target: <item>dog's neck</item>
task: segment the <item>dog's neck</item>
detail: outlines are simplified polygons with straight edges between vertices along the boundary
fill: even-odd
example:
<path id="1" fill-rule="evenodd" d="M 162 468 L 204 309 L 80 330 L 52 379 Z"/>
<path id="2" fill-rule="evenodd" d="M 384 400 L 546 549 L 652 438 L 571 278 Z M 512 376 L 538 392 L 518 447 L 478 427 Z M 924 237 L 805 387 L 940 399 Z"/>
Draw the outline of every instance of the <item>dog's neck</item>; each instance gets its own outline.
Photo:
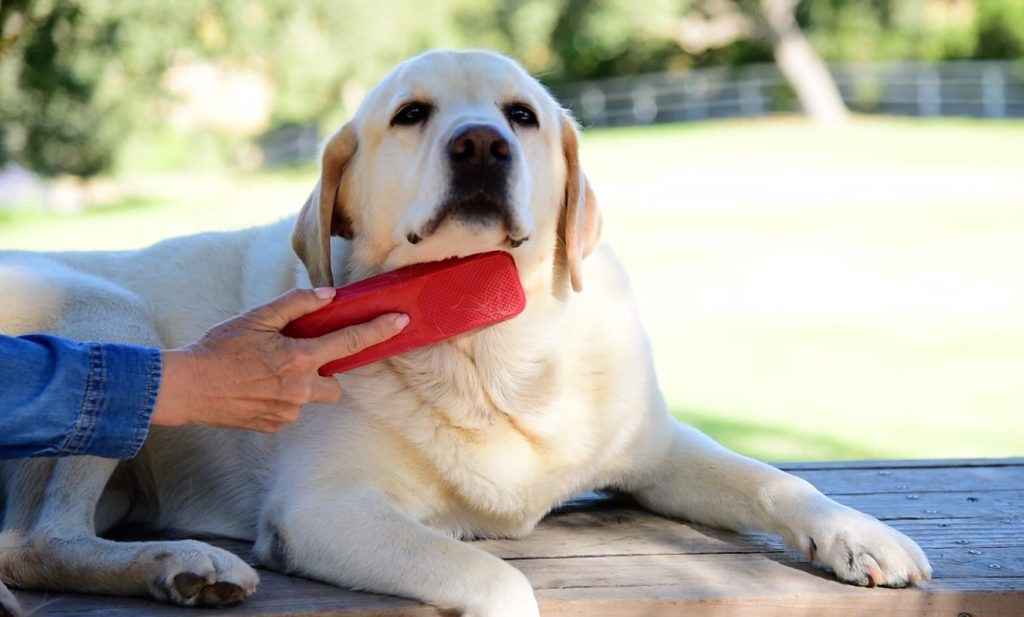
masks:
<path id="1" fill-rule="evenodd" d="M 507 421 L 525 433 L 556 392 L 558 381 L 562 378 L 558 358 L 561 347 L 558 337 L 564 329 L 549 327 L 561 319 L 566 298 L 572 293 L 565 268 L 552 268 L 528 267 L 519 269 L 527 299 L 525 312 L 513 319 L 386 360 L 358 372 L 373 377 L 365 382 L 386 391 L 396 391 L 413 396 L 417 407 L 433 410 L 447 424 L 468 429 L 490 425 L 499 420 Z M 376 273 L 371 268 L 361 265 L 351 243 L 336 240 L 332 245 L 332 260 L 337 283 L 346 284 Z M 537 262 L 551 264 L 554 255 L 537 255 Z"/>
<path id="2" fill-rule="evenodd" d="M 565 451 L 565 417 L 560 411 L 564 380 L 573 378 L 564 361 L 566 301 L 552 293 L 552 269 L 545 274 L 529 271 L 523 283 L 527 298 L 525 311 L 513 319 L 344 373 L 341 378 L 353 414 L 389 426 L 388 433 L 401 436 L 408 446 L 432 462 L 438 481 L 458 492 L 467 508 L 476 512 L 518 513 L 496 527 L 494 521 L 459 533 L 518 533 L 530 527 L 550 506 L 550 502 L 563 498 L 572 487 L 549 487 L 553 495 L 538 490 L 539 461 L 562 461 L 573 456 Z M 497 443 L 517 464 L 491 456 Z"/>

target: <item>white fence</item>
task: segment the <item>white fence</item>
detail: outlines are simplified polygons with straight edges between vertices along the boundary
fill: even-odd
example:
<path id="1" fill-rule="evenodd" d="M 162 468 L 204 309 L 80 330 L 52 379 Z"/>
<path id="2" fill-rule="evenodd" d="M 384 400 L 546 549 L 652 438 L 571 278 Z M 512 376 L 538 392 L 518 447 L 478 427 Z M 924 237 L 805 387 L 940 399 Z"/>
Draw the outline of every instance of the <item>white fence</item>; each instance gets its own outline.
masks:
<path id="1" fill-rule="evenodd" d="M 774 65 L 765 64 L 731 68 L 708 68 L 676 73 L 660 73 L 577 83 L 554 89 L 557 97 L 573 111 L 585 126 L 613 126 L 755 116 L 797 111 L 799 107 L 793 92 Z M 957 116 L 981 118 L 1024 118 L 1024 62 L 994 61 L 971 62 L 854 64 L 832 65 L 830 69 L 847 104 L 855 112 L 905 116 Z"/>

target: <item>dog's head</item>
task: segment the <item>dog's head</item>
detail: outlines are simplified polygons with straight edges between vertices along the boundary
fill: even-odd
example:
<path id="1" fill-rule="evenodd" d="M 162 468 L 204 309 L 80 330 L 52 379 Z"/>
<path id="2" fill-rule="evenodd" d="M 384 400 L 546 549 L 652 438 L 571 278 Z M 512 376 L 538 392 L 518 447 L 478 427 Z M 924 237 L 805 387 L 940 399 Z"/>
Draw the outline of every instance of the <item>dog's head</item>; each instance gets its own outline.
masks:
<path id="1" fill-rule="evenodd" d="M 577 292 L 582 286 L 581 261 L 597 244 L 601 222 L 596 203 L 578 162 L 576 125 L 540 84 L 514 62 L 495 53 L 446 51 L 425 53 L 400 65 L 370 92 L 351 120 L 329 139 L 323 153 L 321 178 L 299 215 L 292 237 L 294 249 L 305 265 L 314 285 L 332 285 L 331 235 L 350 240 L 347 268 L 357 278 L 415 263 L 502 249 L 514 255 L 524 282 L 563 281 L 566 273 Z"/>

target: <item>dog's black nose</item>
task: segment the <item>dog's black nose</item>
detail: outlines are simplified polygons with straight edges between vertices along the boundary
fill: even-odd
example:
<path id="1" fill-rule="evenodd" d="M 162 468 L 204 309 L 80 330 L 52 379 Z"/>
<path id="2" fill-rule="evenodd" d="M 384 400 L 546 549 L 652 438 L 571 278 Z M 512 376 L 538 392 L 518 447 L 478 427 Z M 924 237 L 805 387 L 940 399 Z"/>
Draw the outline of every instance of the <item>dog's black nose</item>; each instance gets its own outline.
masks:
<path id="1" fill-rule="evenodd" d="M 511 161 L 511 150 L 508 140 L 494 127 L 482 124 L 470 124 L 459 128 L 448 143 L 448 153 L 453 166 L 464 168 L 486 168 L 503 167 Z"/>

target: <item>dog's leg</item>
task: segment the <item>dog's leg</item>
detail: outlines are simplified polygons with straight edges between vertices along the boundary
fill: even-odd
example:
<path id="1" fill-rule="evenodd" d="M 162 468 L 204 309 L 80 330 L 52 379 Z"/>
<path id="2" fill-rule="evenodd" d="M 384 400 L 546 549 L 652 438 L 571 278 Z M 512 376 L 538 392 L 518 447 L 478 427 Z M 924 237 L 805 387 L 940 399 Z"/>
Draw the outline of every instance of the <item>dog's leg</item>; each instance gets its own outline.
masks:
<path id="1" fill-rule="evenodd" d="M 15 587 L 123 595 L 146 595 L 184 605 L 219 606 L 237 603 L 253 592 L 258 581 L 256 573 L 239 558 L 226 551 L 195 541 L 153 542 L 116 542 L 95 537 L 96 504 L 119 461 L 85 456 L 62 459 L 55 464 L 34 525 L 10 545 L 5 545 L 0 556 L 0 578 Z"/>
<path id="2" fill-rule="evenodd" d="M 4 574 L 6 567 L 4 566 L 11 549 L 19 547 L 24 543 L 25 536 L 36 520 L 42 503 L 47 480 L 51 474 L 57 459 L 47 458 L 33 458 L 0 462 L 0 486 L 3 490 L 3 529 L 0 533 L 0 617 L 13 617 L 21 614 L 18 602 L 5 585 L 9 581 Z"/>
<path id="3" fill-rule="evenodd" d="M 27 458 L 0 462 L 0 482 L 4 495 L 3 532 L 24 533 L 35 523 L 41 506 L 48 478 L 51 476 L 56 460 L 52 458 Z"/>
<path id="4" fill-rule="evenodd" d="M 674 422 L 666 416 L 637 446 L 636 465 L 624 488 L 634 494 L 641 503 L 655 511 L 701 523 L 742 531 L 766 531 L 779 534 L 790 548 L 798 550 L 813 562 L 833 571 L 841 580 L 858 585 L 902 587 L 931 577 L 931 568 L 921 549 L 908 537 L 872 517 L 842 505 L 826 497 L 805 480 L 730 451 L 696 430 Z"/>
<path id="5" fill-rule="evenodd" d="M 17 617 L 22 614 L 19 604 L 14 596 L 1 581 L 0 584 L 0 617 Z"/>
<path id="6" fill-rule="evenodd" d="M 455 610 L 465 617 L 532 617 L 540 614 L 530 583 L 518 570 L 496 557 L 426 526 L 404 513 L 382 492 L 372 489 L 354 489 L 335 496 L 281 503 L 265 511 L 261 521 L 255 551 L 257 558 L 272 569 L 302 575 L 347 587 L 414 598 L 444 609 Z"/>

